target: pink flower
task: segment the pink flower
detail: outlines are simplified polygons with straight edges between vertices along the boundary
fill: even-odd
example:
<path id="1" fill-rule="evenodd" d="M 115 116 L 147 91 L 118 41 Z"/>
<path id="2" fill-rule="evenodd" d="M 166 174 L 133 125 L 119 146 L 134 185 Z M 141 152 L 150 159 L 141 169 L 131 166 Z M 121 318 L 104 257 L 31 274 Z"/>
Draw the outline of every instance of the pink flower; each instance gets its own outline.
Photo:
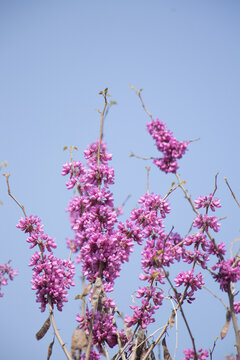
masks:
<path id="1" fill-rule="evenodd" d="M 196 292 L 199 288 L 200 290 L 204 284 L 204 283 L 201 272 L 194 277 L 193 269 L 189 271 L 181 271 L 174 280 L 176 284 L 176 287 L 181 287 L 179 286 L 183 285 L 188 288 L 190 288 L 190 291 L 186 291 L 185 293 L 185 297 L 190 304 L 194 299 L 193 296 L 195 291 Z"/>
<path id="2" fill-rule="evenodd" d="M 236 314 L 240 313 L 240 302 L 234 302 L 234 310 Z"/>
<path id="3" fill-rule="evenodd" d="M 9 262 L 3 265 L 0 264 L 0 297 L 4 297 L 2 296 L 5 294 L 1 293 L 1 288 L 2 286 L 6 286 L 8 284 L 8 280 L 11 280 L 11 282 L 18 273 L 18 271 L 13 269 L 10 265 L 10 260 Z"/>
<path id="4" fill-rule="evenodd" d="M 74 267 L 72 261 L 62 260 L 57 258 L 51 253 L 48 255 L 41 256 L 40 253 L 35 253 L 32 257 L 31 262 L 28 266 L 33 266 L 33 278 L 31 281 L 33 290 L 36 290 L 36 302 L 39 302 L 41 305 L 41 312 L 45 311 L 46 306 L 50 299 L 52 306 L 56 305 L 59 311 L 62 311 L 63 303 L 68 301 L 67 298 L 67 289 L 74 285 L 73 279 L 74 273 Z"/>
<path id="5" fill-rule="evenodd" d="M 186 349 L 188 350 L 184 350 L 185 358 L 181 360 L 194 360 L 195 358 L 194 354 L 194 350 L 192 349 Z M 197 359 L 204 360 L 206 360 L 209 356 L 208 351 L 203 351 L 203 349 L 199 349 L 197 355 Z"/>
<path id="6" fill-rule="evenodd" d="M 218 269 L 219 269 L 217 274 L 212 276 L 216 281 L 220 283 L 220 289 L 227 292 L 232 281 L 234 283 L 240 280 L 240 261 L 235 258 L 231 258 L 233 259 L 224 260 L 220 261 L 212 267 L 214 271 Z"/>
<path id="7" fill-rule="evenodd" d="M 203 228 L 203 231 L 208 231 L 209 227 L 215 231 L 216 232 L 218 232 L 220 229 L 220 225 L 218 222 L 218 218 L 214 216 L 208 216 L 207 214 L 201 215 L 203 214 L 199 214 L 195 219 L 193 223 L 193 227 L 197 227 L 199 229 Z"/>
<path id="8" fill-rule="evenodd" d="M 204 197 L 200 196 L 199 198 L 195 200 L 196 208 L 197 209 L 201 208 L 205 208 L 208 209 L 210 207 L 212 211 L 215 211 L 216 206 L 218 208 L 220 208 L 221 207 L 220 200 L 216 198 L 214 200 L 212 194 L 208 194 L 210 195 Z"/>
<path id="9" fill-rule="evenodd" d="M 169 130 L 167 130 L 164 123 L 157 119 L 148 124 L 147 125 L 148 130 L 151 135 L 155 141 L 155 143 L 159 151 L 163 153 L 163 157 L 160 159 L 154 159 L 154 163 L 163 171 L 166 173 L 170 172 L 175 173 L 178 168 L 177 159 L 181 159 L 187 149 L 189 142 L 178 142 Z"/>

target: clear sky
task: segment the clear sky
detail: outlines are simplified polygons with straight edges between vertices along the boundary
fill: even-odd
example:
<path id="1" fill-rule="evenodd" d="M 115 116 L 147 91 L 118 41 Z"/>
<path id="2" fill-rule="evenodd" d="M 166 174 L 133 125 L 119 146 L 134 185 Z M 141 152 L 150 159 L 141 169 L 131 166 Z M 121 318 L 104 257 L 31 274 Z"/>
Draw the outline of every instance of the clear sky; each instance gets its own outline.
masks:
<path id="1" fill-rule="evenodd" d="M 37 215 L 42 218 L 47 233 L 56 238 L 58 246 L 56 253 L 59 257 L 69 256 L 64 241 L 71 233 L 66 207 L 72 192 L 66 190 L 61 173 L 61 165 L 69 159 L 69 154 L 61 149 L 66 145 L 77 145 L 80 151 L 74 156 L 80 158 L 87 145 L 97 139 L 99 130 L 99 116 L 95 108 L 102 108 L 103 102 L 98 92 L 106 87 L 118 105 L 112 108 L 105 122 L 104 138 L 112 155 L 117 180 L 113 190 L 117 206 L 132 194 L 124 210 L 123 221 L 146 190 L 146 162 L 128 157 L 131 151 L 143 156 L 158 155 L 152 141 L 146 130 L 147 117 L 134 93 L 127 85 L 143 88 L 144 101 L 153 116 L 165 122 L 179 140 L 200 139 L 190 145 L 190 149 L 180 163 L 180 174 L 193 198 L 210 193 L 214 187 L 214 176 L 219 172 L 217 196 L 222 199 L 223 207 L 218 211 L 219 216 L 226 216 L 216 241 L 225 241 L 229 250 L 232 239 L 239 237 L 239 210 L 224 182 L 226 176 L 239 199 L 240 197 L 239 143 L 240 125 L 240 2 L 236 0 L 139 0 L 123 1 L 95 0 L 87 1 L 73 0 L 69 1 L 1 0 L 0 5 L 0 161 L 7 160 L 12 192 L 25 207 L 27 213 Z M 0 235 L 0 264 L 12 259 L 12 267 L 19 269 L 19 275 L 4 289 L 5 295 L 0 301 L 1 327 L 0 331 L 1 359 L 46 359 L 47 346 L 52 341 L 52 331 L 38 343 L 34 336 L 48 315 L 40 313 L 30 286 L 31 270 L 27 265 L 32 253 L 25 241 L 25 235 L 15 228 L 22 212 L 8 196 L 5 180 L 0 177 L 0 199 L 4 204 L 0 209 L 1 220 Z M 225 321 L 225 311 L 221 303 L 202 290 L 195 305 L 185 307 L 198 347 L 211 348 Z M 115 299 L 121 310 L 127 313 L 131 295 L 137 284 L 139 256 L 136 251 L 129 266 L 124 266 L 122 279 L 116 282 Z M 188 230 L 194 215 L 178 189 L 169 200 L 173 210 L 166 222 L 166 229 L 170 230 L 172 225 L 183 236 Z M 73 299 L 80 291 L 79 269 L 75 287 L 69 294 L 69 303 L 65 305 L 62 313 L 56 313 L 57 325 L 66 343 L 70 348 L 71 334 L 76 325 L 75 316 L 79 309 L 79 302 Z M 165 175 L 152 166 L 150 173 L 150 190 L 165 195 L 175 179 L 174 175 Z M 234 337 L 231 330 L 225 340 L 217 342 L 214 358 L 219 360 L 233 351 Z M 192 347 L 179 315 L 177 360 L 181 358 L 183 347 Z M 170 308 L 169 303 L 165 310 L 157 315 L 156 328 L 163 325 Z M 167 339 L 173 355 L 175 343 L 175 330 L 171 329 Z M 51 359 L 65 359 L 57 343 Z M 210 280 L 206 279 L 207 286 L 217 289 Z"/>

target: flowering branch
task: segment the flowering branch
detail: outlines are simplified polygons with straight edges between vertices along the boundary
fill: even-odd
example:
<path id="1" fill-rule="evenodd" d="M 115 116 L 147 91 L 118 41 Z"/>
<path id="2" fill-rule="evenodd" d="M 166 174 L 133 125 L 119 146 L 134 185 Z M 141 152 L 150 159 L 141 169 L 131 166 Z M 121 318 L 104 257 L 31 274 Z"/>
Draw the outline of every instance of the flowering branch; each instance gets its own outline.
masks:
<path id="1" fill-rule="evenodd" d="M 25 219 L 21 219 L 18 227 L 19 227 L 26 232 L 32 233 L 32 239 L 29 235 L 28 242 L 32 243 L 30 247 L 31 248 L 38 245 L 41 255 L 41 261 L 39 265 L 37 265 L 39 258 L 36 253 L 32 256 L 32 261 L 31 263 L 36 265 L 35 269 L 38 267 L 44 266 L 46 259 L 46 255 L 44 255 L 44 251 L 45 247 L 49 249 L 56 246 L 52 239 L 45 235 L 41 235 L 41 241 L 39 241 L 37 236 L 33 232 L 35 224 L 36 228 L 40 235 L 42 233 L 40 223 L 37 219 L 37 221 L 31 216 L 28 218 L 23 205 L 20 204 L 12 194 L 10 189 L 9 180 L 9 175 L 5 175 L 8 189 L 8 193 L 11 198 L 16 202 L 23 212 Z M 52 301 L 53 298 L 48 292 L 46 300 L 49 306 L 49 311 L 50 317 L 54 332 L 68 360 L 71 360 L 71 357 L 64 343 L 56 326 L 53 312 L 53 308 Z M 49 276 L 47 268 L 43 268 L 46 278 Z M 66 300 L 60 298 L 59 310 L 61 308 L 61 302 Z M 46 305 L 42 302 L 42 312 Z M 48 280 L 44 280 L 45 286 L 46 286 Z M 43 240 L 47 240 L 44 245 Z M 37 281 L 38 281 L 40 285 L 40 277 Z M 36 300 L 40 302 L 40 297 Z M 41 301 L 45 301 L 42 297 Z M 36 269 L 34 274 L 37 274 Z M 49 254 L 49 261 L 51 259 Z M 41 292 L 38 290 L 38 294 Z M 31 282 L 34 283 L 34 280 Z"/>
<path id="2" fill-rule="evenodd" d="M 218 278 L 221 285 L 220 286 L 223 290 L 227 292 L 229 301 L 230 311 L 234 329 L 235 335 L 236 347 L 238 356 L 240 359 L 240 334 L 234 307 L 234 297 L 231 288 L 231 280 L 234 277 L 230 277 L 229 273 L 233 273 L 235 268 L 237 270 L 236 266 L 240 261 L 235 259 L 225 261 L 223 255 L 224 253 L 220 247 L 216 244 L 215 240 L 210 233 L 203 223 L 203 229 L 206 233 L 211 241 L 214 247 L 216 254 L 219 259 L 219 263 L 212 269 L 214 270 L 219 267 L 220 271 L 229 272 L 224 276 L 226 276 L 226 284 L 223 285 L 224 275 L 214 276 L 217 280 Z M 199 216 L 201 214 L 197 210 L 187 191 L 181 183 L 180 187 L 183 191 L 194 212 Z M 215 179 L 215 183 L 214 194 L 216 191 L 217 187 L 216 183 L 217 179 L 217 174 Z M 235 282 L 239 277 L 240 279 L 240 274 L 236 274 L 238 275 L 234 279 Z M 177 178 L 180 184 L 180 178 L 178 174 L 176 174 Z M 210 205 L 207 205 L 207 210 Z M 218 231 L 216 227 L 215 231 Z M 235 264 L 235 267 L 232 265 Z"/>

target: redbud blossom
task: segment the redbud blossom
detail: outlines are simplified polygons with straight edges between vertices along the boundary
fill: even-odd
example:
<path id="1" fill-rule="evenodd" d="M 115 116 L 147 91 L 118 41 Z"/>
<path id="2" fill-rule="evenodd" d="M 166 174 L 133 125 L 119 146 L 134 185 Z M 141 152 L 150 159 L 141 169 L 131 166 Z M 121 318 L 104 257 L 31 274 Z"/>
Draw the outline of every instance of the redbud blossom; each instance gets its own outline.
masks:
<path id="1" fill-rule="evenodd" d="M 9 262 L 3 265 L 0 264 L 0 297 L 3 297 L 4 294 L 1 292 L 1 288 L 2 286 L 6 286 L 8 284 L 8 280 L 13 280 L 14 278 L 18 273 L 18 271 L 13 269 L 10 265 Z"/>
<path id="2" fill-rule="evenodd" d="M 165 124 L 158 119 L 154 120 L 152 122 L 147 125 L 148 130 L 151 135 L 155 141 L 158 150 L 164 154 L 160 159 L 156 158 L 153 162 L 163 171 L 166 173 L 174 173 L 178 170 L 178 165 L 177 160 L 182 158 L 187 149 L 189 142 L 181 142 L 177 141 L 175 137 L 173 136 L 171 131 L 167 130 Z"/>

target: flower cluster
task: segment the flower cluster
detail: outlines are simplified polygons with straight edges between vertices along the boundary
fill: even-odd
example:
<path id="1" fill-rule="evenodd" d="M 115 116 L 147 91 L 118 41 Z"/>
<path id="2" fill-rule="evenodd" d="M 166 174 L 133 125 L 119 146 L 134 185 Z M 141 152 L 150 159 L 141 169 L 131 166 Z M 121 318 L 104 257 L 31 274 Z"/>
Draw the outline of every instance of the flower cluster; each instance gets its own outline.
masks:
<path id="1" fill-rule="evenodd" d="M 193 227 L 197 227 L 199 229 L 203 228 L 206 231 L 210 230 L 208 229 L 210 228 L 217 232 L 220 230 L 220 225 L 218 222 L 218 218 L 214 216 L 208 216 L 207 214 L 201 215 L 203 214 L 199 214 L 195 219 L 193 223 Z"/>
<path id="2" fill-rule="evenodd" d="M 56 305 L 59 311 L 62 311 L 63 303 L 67 301 L 67 290 L 69 287 L 74 285 L 73 279 L 74 273 L 74 267 L 72 261 L 62 260 L 57 258 L 52 254 L 52 249 L 56 248 L 56 244 L 53 238 L 44 233 L 40 218 L 31 215 L 29 218 L 21 218 L 17 226 L 19 228 L 23 231 L 29 234 L 26 242 L 30 243 L 30 249 L 38 245 L 40 251 L 33 254 L 29 266 L 33 267 L 32 289 L 36 291 L 36 302 L 41 303 L 40 308 L 42 312 L 45 311 L 46 304 L 50 302 L 52 306 Z M 45 254 L 46 250 L 49 254 Z"/>
<path id="3" fill-rule="evenodd" d="M 51 249 L 56 249 L 56 244 L 53 238 L 49 237 L 48 235 L 44 233 L 43 229 L 43 225 L 41 224 L 41 220 L 40 218 L 36 216 L 30 215 L 29 218 L 21 218 L 18 223 L 17 228 L 18 228 L 26 233 L 30 233 L 26 241 L 31 244 L 30 245 L 30 249 L 38 245 L 39 245 L 42 251 L 44 252 L 46 248 L 50 253 Z"/>
<path id="4" fill-rule="evenodd" d="M 97 277 L 101 275 L 103 281 L 105 286 L 105 291 L 112 291 L 115 278 L 119 276 L 122 263 L 128 260 L 133 246 L 133 242 L 123 231 L 123 225 L 119 223 L 117 218 L 118 214 L 114 207 L 112 194 L 108 189 L 109 185 L 114 184 L 114 170 L 108 166 L 108 162 L 113 157 L 107 151 L 106 145 L 102 142 L 101 143 L 98 162 L 98 152 L 99 142 L 97 141 L 88 147 L 84 152 L 84 156 L 87 161 L 86 167 L 80 162 L 67 163 L 63 167 L 62 175 L 69 175 L 70 179 L 67 183 L 67 187 L 70 188 L 76 185 L 78 190 L 78 195 L 73 198 L 70 202 L 67 210 L 70 214 L 70 220 L 72 228 L 75 233 L 75 238 L 68 240 L 68 245 L 77 255 L 76 261 L 82 263 L 83 274 L 89 282 L 94 282 Z"/>
<path id="5" fill-rule="evenodd" d="M 229 288 L 231 282 L 236 283 L 239 279 L 240 281 L 240 260 L 236 258 L 231 258 L 233 259 L 229 259 L 220 261 L 212 267 L 213 270 L 217 270 L 218 268 L 218 272 L 215 276 L 214 274 L 213 277 L 216 281 L 220 283 L 220 289 L 226 292 L 230 289 Z"/>
<path id="6" fill-rule="evenodd" d="M 184 350 L 184 352 L 185 358 L 181 360 L 194 360 L 195 358 L 194 350 L 192 349 L 186 349 L 188 350 Z M 209 356 L 209 354 L 207 350 L 204 351 L 203 349 L 199 349 L 197 355 L 197 359 L 202 360 L 206 360 Z"/>
<path id="7" fill-rule="evenodd" d="M 162 158 L 158 159 L 154 159 L 154 163 L 163 171 L 166 173 L 174 173 L 178 170 L 178 165 L 177 160 L 181 159 L 187 149 L 189 143 L 184 141 L 182 142 L 177 141 L 170 131 L 166 129 L 166 127 L 164 123 L 157 119 L 156 120 L 152 120 L 152 122 L 147 124 L 148 131 L 151 135 L 155 141 L 158 150 L 163 153 Z"/>
<path id="8" fill-rule="evenodd" d="M 150 287 L 145 287 L 141 288 L 141 287 L 138 289 L 136 297 L 138 298 L 142 298 L 141 304 L 140 308 L 139 306 L 130 305 L 130 308 L 134 310 L 134 312 L 133 316 L 127 316 L 125 317 L 125 321 L 128 327 L 130 327 L 133 325 L 138 324 L 144 329 L 151 323 L 155 321 L 152 317 L 154 315 L 156 308 L 157 310 L 161 304 L 162 306 L 163 297 L 164 299 L 163 292 L 164 291 L 156 291 L 156 288 L 152 286 L 148 286 Z M 153 301 L 153 305 L 151 304 L 151 300 Z"/>
<path id="9" fill-rule="evenodd" d="M 195 290 L 196 292 L 199 288 L 200 290 L 204 284 L 204 283 L 201 272 L 194 277 L 194 273 L 193 270 L 189 270 L 191 271 L 181 271 L 174 280 L 176 284 L 176 287 L 181 287 L 179 286 L 184 285 L 186 289 L 185 292 L 185 299 L 186 297 L 188 303 L 192 303 L 191 302 L 196 299 L 193 297 Z"/>
<path id="10" fill-rule="evenodd" d="M 3 265 L 0 264 L 0 297 L 3 297 L 3 293 L 1 292 L 1 288 L 2 286 L 6 286 L 8 282 L 8 280 L 13 280 L 14 278 L 18 273 L 18 271 L 13 269 L 8 262 Z"/>
<path id="11" fill-rule="evenodd" d="M 205 197 L 200 196 L 199 198 L 195 200 L 196 208 L 196 209 L 205 208 L 208 210 L 209 206 L 212 211 L 215 211 L 215 208 L 220 208 L 221 206 L 220 200 L 216 198 L 213 198 L 213 194 L 210 193 L 208 196 L 203 196 Z"/>
<path id="12" fill-rule="evenodd" d="M 139 201 L 140 207 L 131 211 L 130 219 L 126 223 L 129 233 L 133 240 L 140 244 L 146 239 L 146 243 L 142 252 L 142 256 L 141 265 L 144 273 L 140 275 L 140 280 L 148 282 L 149 286 L 139 287 L 136 297 L 141 299 L 141 306 L 130 306 L 135 313 L 131 316 L 126 316 L 125 320 L 129 327 L 135 324 L 139 324 L 142 328 L 146 328 L 149 324 L 155 321 L 153 317 L 155 310 L 159 308 L 163 301 L 163 291 L 157 291 L 157 288 L 153 286 L 153 282 L 163 284 L 165 276 L 163 266 L 168 267 L 176 261 L 180 260 L 184 250 L 180 244 L 182 240 L 178 233 L 165 234 L 163 220 L 170 211 L 169 204 L 158 195 L 151 193 L 142 196 Z"/>
<path id="13" fill-rule="evenodd" d="M 102 345 L 106 342 L 109 347 L 113 348 L 117 343 L 117 329 L 116 325 L 114 321 L 114 317 L 113 313 L 116 306 L 113 301 L 113 300 L 109 298 L 105 298 L 103 303 L 95 312 L 92 310 L 86 309 L 86 316 L 81 316 L 77 313 L 77 320 L 80 324 L 80 328 L 84 329 L 88 337 L 89 335 L 90 324 L 93 318 L 94 320 L 92 330 L 93 342 L 93 346 L 94 344 L 101 353 L 102 349 Z"/>

